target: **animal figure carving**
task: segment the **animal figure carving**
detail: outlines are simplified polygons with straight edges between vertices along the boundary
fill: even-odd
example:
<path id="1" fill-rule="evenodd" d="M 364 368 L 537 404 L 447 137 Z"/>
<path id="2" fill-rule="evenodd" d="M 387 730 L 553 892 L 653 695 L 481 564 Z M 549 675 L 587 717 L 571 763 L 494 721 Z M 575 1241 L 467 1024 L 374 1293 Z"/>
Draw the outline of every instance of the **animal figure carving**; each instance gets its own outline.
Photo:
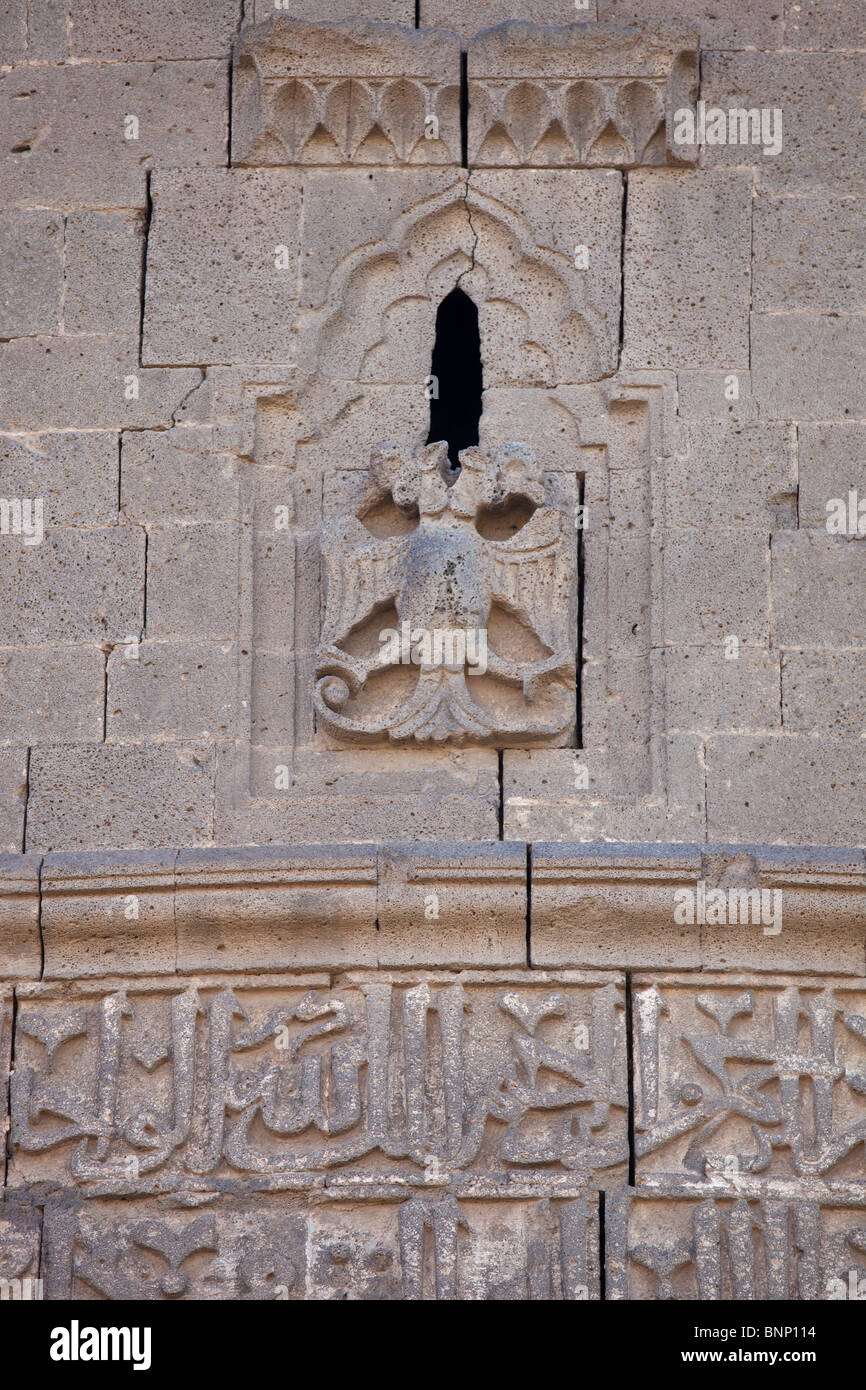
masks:
<path id="1" fill-rule="evenodd" d="M 374 501 L 390 495 L 399 510 L 418 519 L 414 531 L 389 536 L 375 537 L 356 516 L 342 517 L 323 528 L 327 591 L 326 606 L 316 664 L 315 708 L 322 725 L 339 736 L 368 742 L 385 734 L 393 741 L 493 741 L 500 735 L 557 736 L 569 725 L 568 713 L 556 720 L 535 715 L 532 704 L 541 685 L 554 681 L 574 684 L 575 658 L 570 639 L 570 595 L 575 533 L 563 511 L 549 504 L 534 455 L 527 445 L 512 443 L 487 451 L 474 447 L 460 452 L 460 474 L 454 479 L 448 467 L 447 445 L 439 441 L 415 453 L 399 445 L 382 445 L 372 452 L 371 481 Z M 394 608 L 411 646 L 419 677 L 409 698 L 378 717 L 353 718 L 343 711 L 350 698 L 361 694 L 372 674 L 406 659 L 406 643 L 395 642 L 366 658 L 345 651 L 346 640 L 377 612 Z M 466 677 L 480 648 L 484 651 L 486 676 L 522 688 L 526 715 L 496 714 L 473 698 Z M 523 661 L 498 654 L 488 641 L 487 625 L 494 604 L 512 616 L 548 654 Z M 520 530 L 503 540 L 484 538 L 477 525 L 480 514 L 502 512 L 519 498 L 536 508 Z"/>

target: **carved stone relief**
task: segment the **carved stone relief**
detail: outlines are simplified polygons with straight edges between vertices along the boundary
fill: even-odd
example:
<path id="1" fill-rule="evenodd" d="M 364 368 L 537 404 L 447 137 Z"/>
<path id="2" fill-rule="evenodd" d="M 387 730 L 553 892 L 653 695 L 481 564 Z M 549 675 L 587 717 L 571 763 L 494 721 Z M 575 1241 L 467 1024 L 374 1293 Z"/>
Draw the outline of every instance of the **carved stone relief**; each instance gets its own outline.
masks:
<path id="1" fill-rule="evenodd" d="M 327 603 L 317 660 L 316 716 L 333 734 L 362 742 L 386 734 L 392 740 L 505 742 L 511 738 L 560 737 L 571 729 L 574 716 L 574 606 L 576 538 L 572 520 L 549 504 L 536 459 L 525 446 L 510 443 L 486 454 L 476 448 L 461 452 L 458 477 L 448 476 L 447 444 L 429 444 L 420 456 L 396 445 L 375 450 L 365 513 L 330 525 L 322 538 L 327 571 Z M 351 716 L 349 698 L 363 696 L 371 677 L 414 663 L 413 688 L 397 693 L 390 710 L 372 690 L 373 710 L 366 716 Z M 345 643 L 377 614 L 378 642 L 369 655 L 349 654 Z M 373 535 L 364 520 L 388 502 L 401 517 Z M 523 711 L 511 715 L 500 689 L 502 684 L 518 688 Z M 382 646 L 382 611 L 393 608 L 397 617 Z"/>

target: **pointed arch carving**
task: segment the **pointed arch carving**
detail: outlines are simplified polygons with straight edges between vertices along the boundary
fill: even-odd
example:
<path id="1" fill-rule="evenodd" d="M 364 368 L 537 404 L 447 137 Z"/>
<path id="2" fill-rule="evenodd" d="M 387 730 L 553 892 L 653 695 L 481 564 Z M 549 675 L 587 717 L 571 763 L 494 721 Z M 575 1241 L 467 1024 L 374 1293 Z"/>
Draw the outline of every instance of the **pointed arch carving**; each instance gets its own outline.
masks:
<path id="1" fill-rule="evenodd" d="M 598 379 L 615 369 L 615 346 L 611 340 L 610 315 L 593 303 L 582 274 L 562 251 L 542 245 L 521 213 L 473 184 L 470 176 L 404 210 L 380 240 L 354 249 L 332 271 L 324 304 L 303 314 L 299 327 L 302 360 L 311 362 L 322 377 L 374 382 L 421 382 L 427 374 L 433 342 L 436 306 L 458 283 L 478 306 L 486 385 L 547 385 Z"/>

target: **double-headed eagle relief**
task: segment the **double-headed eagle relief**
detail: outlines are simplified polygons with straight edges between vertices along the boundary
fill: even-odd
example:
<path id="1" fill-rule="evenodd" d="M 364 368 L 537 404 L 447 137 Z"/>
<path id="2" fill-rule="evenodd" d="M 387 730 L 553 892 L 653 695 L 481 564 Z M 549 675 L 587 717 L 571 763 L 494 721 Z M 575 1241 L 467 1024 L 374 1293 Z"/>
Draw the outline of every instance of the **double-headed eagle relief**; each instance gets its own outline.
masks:
<path id="1" fill-rule="evenodd" d="M 322 544 L 327 584 L 326 605 L 316 663 L 315 707 L 319 724 L 336 736 L 359 741 L 478 742 L 561 741 L 573 727 L 575 675 L 574 592 L 576 537 L 573 521 L 553 500 L 531 449 L 519 442 L 461 451 L 458 469 L 450 470 L 447 444 L 438 441 L 417 451 L 389 443 L 373 450 L 366 496 L 356 514 L 342 517 L 324 526 Z"/>

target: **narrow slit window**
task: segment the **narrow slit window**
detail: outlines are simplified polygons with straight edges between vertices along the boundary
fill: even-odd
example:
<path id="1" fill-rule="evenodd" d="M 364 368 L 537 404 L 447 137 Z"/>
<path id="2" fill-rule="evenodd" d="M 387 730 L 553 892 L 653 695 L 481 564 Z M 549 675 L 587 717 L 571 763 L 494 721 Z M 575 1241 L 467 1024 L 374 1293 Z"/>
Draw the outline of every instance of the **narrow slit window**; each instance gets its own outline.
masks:
<path id="1" fill-rule="evenodd" d="M 430 384 L 430 429 L 427 442 L 447 441 L 450 467 L 457 470 L 459 451 L 479 443 L 479 424 L 482 408 L 483 377 L 477 307 L 466 293 L 457 287 L 442 300 L 437 311 Z"/>

